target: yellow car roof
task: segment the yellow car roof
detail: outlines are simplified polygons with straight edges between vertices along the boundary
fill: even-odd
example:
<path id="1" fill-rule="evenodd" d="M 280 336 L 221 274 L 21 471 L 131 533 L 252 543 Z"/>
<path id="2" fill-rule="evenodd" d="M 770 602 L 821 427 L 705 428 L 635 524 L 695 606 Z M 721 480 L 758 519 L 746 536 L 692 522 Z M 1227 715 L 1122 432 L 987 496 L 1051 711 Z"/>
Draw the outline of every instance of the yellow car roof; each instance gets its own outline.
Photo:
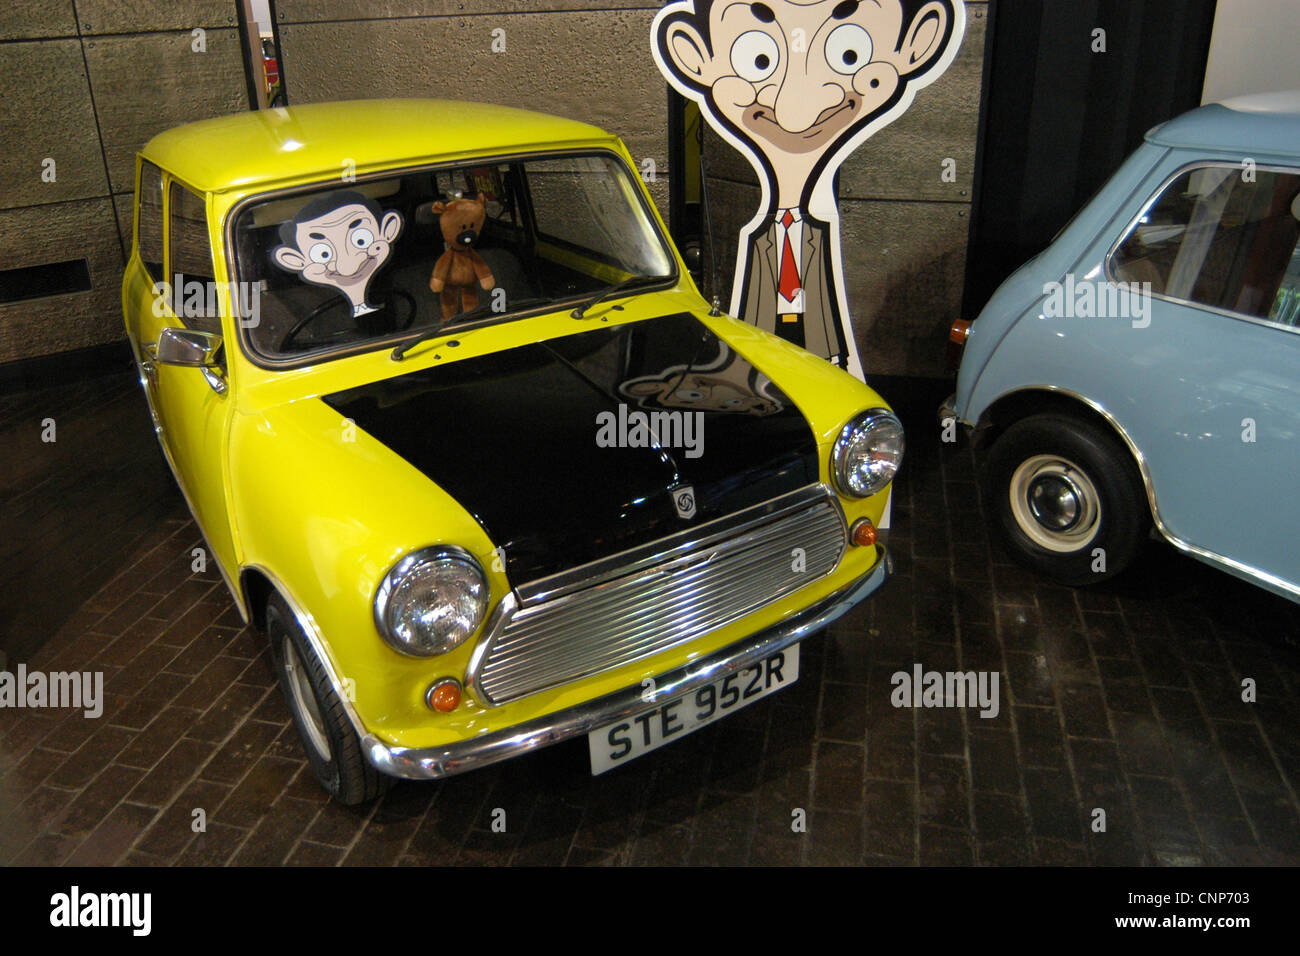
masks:
<path id="1" fill-rule="evenodd" d="M 153 137 L 140 154 L 199 191 L 214 192 L 324 173 L 340 174 L 349 160 L 358 172 L 371 167 L 393 167 L 477 153 L 504 152 L 616 140 L 609 133 L 591 125 L 531 111 L 473 102 L 429 99 L 376 99 L 323 103 L 253 111 L 186 124 Z"/>

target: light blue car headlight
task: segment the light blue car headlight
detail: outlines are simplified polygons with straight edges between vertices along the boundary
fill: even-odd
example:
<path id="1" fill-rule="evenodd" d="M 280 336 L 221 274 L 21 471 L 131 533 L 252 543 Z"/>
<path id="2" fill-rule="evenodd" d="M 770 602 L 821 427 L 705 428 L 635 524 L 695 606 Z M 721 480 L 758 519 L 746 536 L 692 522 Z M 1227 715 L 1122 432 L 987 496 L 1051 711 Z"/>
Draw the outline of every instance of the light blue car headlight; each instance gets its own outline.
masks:
<path id="1" fill-rule="evenodd" d="M 451 651 L 471 636 L 482 622 L 487 609 L 489 590 L 485 575 L 477 561 L 465 550 L 448 546 L 436 546 L 415 551 L 403 558 L 386 574 L 376 593 L 374 605 L 375 624 L 384 640 L 397 651 L 411 656 L 430 657 Z"/>
<path id="2" fill-rule="evenodd" d="M 847 496 L 859 498 L 869 497 L 883 490 L 898 472 L 904 454 L 904 434 L 902 424 L 892 412 L 883 408 L 874 408 L 863 412 L 853 418 L 843 427 L 832 451 L 831 470 L 838 490 Z"/>

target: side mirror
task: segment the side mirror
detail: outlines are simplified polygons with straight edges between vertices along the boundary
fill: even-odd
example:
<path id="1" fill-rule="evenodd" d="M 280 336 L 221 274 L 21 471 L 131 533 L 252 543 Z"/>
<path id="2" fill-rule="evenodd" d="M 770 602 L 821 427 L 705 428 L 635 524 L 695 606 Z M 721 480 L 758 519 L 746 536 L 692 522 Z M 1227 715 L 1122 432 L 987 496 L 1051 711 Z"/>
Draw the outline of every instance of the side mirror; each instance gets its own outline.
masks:
<path id="1" fill-rule="evenodd" d="M 194 330 L 168 327 L 163 329 L 159 337 L 154 360 L 162 364 L 188 367 L 207 368 L 219 367 L 216 357 L 222 346 L 222 336 L 215 334 Z"/>
<path id="2" fill-rule="evenodd" d="M 228 387 L 223 375 L 225 370 L 217 358 L 223 343 L 222 335 L 187 329 L 170 327 L 163 329 L 151 357 L 157 364 L 199 368 L 211 388 L 219 395 L 224 395 Z"/>

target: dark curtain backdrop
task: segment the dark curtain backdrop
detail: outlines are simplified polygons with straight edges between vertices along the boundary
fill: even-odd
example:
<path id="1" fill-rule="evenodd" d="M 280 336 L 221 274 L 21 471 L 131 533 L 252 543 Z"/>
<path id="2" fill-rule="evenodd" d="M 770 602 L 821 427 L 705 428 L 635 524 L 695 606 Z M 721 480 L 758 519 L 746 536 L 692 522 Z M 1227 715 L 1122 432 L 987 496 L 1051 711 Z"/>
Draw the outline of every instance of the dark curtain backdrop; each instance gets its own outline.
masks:
<path id="1" fill-rule="evenodd" d="M 990 39 L 986 55 L 981 131 L 962 315 L 972 319 L 1007 275 L 1048 245 L 1055 234 L 1119 166 L 1152 126 L 1199 105 L 1215 10 L 1215 0 L 991 0 Z M 1106 53 L 1093 53 L 1093 30 L 1105 29 Z"/>

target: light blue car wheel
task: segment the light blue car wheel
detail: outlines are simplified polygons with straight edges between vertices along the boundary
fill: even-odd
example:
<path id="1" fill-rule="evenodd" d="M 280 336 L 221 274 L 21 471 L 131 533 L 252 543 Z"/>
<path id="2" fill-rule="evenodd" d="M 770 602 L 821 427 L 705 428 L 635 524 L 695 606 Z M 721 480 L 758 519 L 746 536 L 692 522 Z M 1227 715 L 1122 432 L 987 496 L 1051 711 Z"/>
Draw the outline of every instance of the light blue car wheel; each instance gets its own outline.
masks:
<path id="1" fill-rule="evenodd" d="M 1014 422 L 996 437 L 986 454 L 982 473 L 986 508 L 990 512 L 994 533 L 1016 561 L 1066 584 L 1078 586 L 1106 581 L 1129 566 L 1140 551 L 1149 520 L 1142 483 L 1132 458 L 1116 438 L 1091 423 L 1062 414 L 1038 414 Z"/>

